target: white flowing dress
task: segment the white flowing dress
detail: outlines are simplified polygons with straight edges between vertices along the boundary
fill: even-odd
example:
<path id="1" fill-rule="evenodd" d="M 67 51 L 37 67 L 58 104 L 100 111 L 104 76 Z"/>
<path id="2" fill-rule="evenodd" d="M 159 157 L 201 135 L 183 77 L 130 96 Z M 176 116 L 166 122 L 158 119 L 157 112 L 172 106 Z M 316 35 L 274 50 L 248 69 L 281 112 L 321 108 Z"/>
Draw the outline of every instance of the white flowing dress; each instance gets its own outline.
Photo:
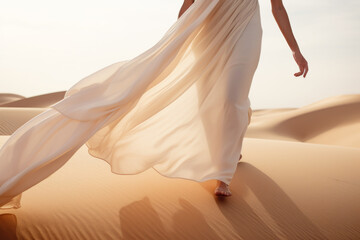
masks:
<path id="1" fill-rule="evenodd" d="M 64 99 L 52 105 L 48 109 L 31 119 L 15 131 L 0 149 L 0 206 L 19 207 L 21 193 L 49 176 L 66 163 L 83 144 L 87 145 L 89 154 L 110 163 L 112 173 L 119 174 L 137 174 L 151 168 L 167 177 L 188 179 L 200 182 L 212 179 L 217 179 L 229 184 L 235 172 L 241 151 L 243 138 L 251 117 L 250 101 L 248 96 L 253 77 L 259 61 L 262 33 L 258 0 L 196 0 L 155 45 L 133 59 L 115 63 L 96 72 L 73 85 L 66 93 Z"/>

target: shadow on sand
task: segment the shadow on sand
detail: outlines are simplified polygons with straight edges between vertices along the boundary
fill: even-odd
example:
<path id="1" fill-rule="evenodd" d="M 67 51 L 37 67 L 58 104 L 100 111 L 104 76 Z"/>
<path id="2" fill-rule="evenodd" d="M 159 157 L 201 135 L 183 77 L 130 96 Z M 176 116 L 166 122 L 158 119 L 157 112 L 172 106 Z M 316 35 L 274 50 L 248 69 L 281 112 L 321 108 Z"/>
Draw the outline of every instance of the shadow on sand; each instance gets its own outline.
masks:
<path id="1" fill-rule="evenodd" d="M 301 211 L 279 186 L 269 177 L 249 163 L 239 162 L 237 169 L 231 184 L 231 190 L 233 194 L 230 198 L 220 198 L 213 195 L 216 181 L 208 181 L 200 183 L 202 187 L 208 191 L 214 197 L 218 207 L 222 214 L 232 226 L 236 233 L 235 239 L 253 240 L 254 239 L 290 239 L 294 240 L 313 239 L 327 239 L 311 221 Z M 159 215 L 151 203 L 147 196 L 142 199 L 134 202 L 120 209 L 119 214 L 121 229 L 124 239 L 221 239 L 221 233 L 215 231 L 210 227 L 205 218 L 203 213 L 188 201 L 179 197 L 179 205 L 181 208 L 171 216 L 172 224 L 170 230 L 165 227 Z M 254 202 L 249 202 L 249 193 L 255 199 Z"/>
<path id="2" fill-rule="evenodd" d="M 216 198 L 220 210 L 232 225 L 242 239 L 295 239 L 320 239 L 322 240 L 327 239 L 318 229 L 301 211 L 277 184 L 269 177 L 249 163 L 240 162 L 230 186 L 233 195 L 229 198 Z M 271 219 L 264 222 L 253 209 L 251 203 L 245 202 L 245 196 L 249 194 L 249 191 L 251 191 Z M 276 235 L 273 229 L 277 229 Z M 272 229 L 269 224 L 273 225 Z"/>
<path id="3" fill-rule="evenodd" d="M 16 233 L 17 223 L 17 219 L 15 215 L 11 214 L 0 214 L 0 239 L 5 240 L 16 240 L 18 239 Z"/>
<path id="4" fill-rule="evenodd" d="M 161 220 L 159 215 L 153 207 L 148 197 L 144 197 L 143 199 L 132 203 L 122 208 L 119 213 L 121 226 L 121 230 L 123 235 L 123 239 L 157 239 L 155 240 L 164 239 L 221 239 L 208 224 L 200 211 L 187 201 L 181 198 L 179 199 L 179 203 L 182 208 L 172 215 L 172 230 L 170 231 L 165 228 Z"/>

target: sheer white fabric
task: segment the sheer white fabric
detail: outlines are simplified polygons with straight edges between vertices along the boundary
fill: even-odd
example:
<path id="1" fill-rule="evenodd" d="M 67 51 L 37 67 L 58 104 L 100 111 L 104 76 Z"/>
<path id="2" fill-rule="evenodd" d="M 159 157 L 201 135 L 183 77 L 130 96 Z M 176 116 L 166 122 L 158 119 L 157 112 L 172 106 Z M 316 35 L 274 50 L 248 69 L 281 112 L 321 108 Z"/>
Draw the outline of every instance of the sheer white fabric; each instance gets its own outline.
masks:
<path id="1" fill-rule="evenodd" d="M 133 59 L 119 62 L 100 70 L 78 82 L 67 91 L 64 99 L 55 104 L 17 129 L 0 150 L 0 207 L 27 189 L 46 178 L 58 169 L 85 143 L 90 155 L 110 163 L 112 172 L 119 174 L 136 174 L 152 168 L 164 176 L 187 179 L 201 182 L 212 179 L 219 179 L 229 184 L 234 174 L 241 151 L 243 138 L 251 117 L 251 110 L 248 95 L 254 73 L 257 67 L 260 54 L 262 33 L 258 0 L 197 0 L 170 28 L 156 45 Z M 17 207 L 13 200 L 9 207 Z"/>

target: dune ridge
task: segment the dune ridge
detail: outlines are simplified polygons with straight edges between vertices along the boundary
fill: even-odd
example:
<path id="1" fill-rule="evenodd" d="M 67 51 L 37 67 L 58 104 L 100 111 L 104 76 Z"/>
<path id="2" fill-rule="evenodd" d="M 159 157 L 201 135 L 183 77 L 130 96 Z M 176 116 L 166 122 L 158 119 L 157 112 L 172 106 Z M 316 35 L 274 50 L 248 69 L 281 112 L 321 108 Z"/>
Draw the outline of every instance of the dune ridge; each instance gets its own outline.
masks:
<path id="1" fill-rule="evenodd" d="M 4 104 L 16 101 L 22 99 L 26 98 L 25 97 L 17 94 L 9 93 L 1 93 L 0 96 L 0 106 Z"/>
<path id="2" fill-rule="evenodd" d="M 298 108 L 288 109 L 281 111 L 272 111 L 265 113 L 262 111 L 253 110 L 252 122 L 247 130 L 246 137 L 274 139 L 281 139 L 289 141 L 305 142 L 356 147 L 360 147 L 360 130 L 356 131 L 360 126 L 360 95 L 344 95 L 327 98 L 317 102 Z"/>
<path id="3" fill-rule="evenodd" d="M 314 143 L 355 147 L 360 147 L 360 131 L 355 129 L 360 129 L 360 94 L 351 94 L 331 97 L 297 108 L 259 109 L 252 109 L 251 114 L 251 120 L 247 131 L 245 137 L 252 138 L 273 139 L 289 141 Z M 62 91 L 32 97 L 14 101 L 0 106 L 0 135 L 9 135 L 27 121 L 47 108 L 54 103 L 62 99 L 66 91 Z"/>
<path id="4" fill-rule="evenodd" d="M 26 107 L 33 108 L 48 107 L 53 104 L 63 99 L 66 91 L 59 91 L 61 92 L 56 92 L 45 94 L 33 96 L 34 97 L 23 98 L 1 104 L 1 101 L 0 103 L 0 107 Z M 0 99 L 4 98 L 2 93 L 1 95 L 0 93 Z"/>

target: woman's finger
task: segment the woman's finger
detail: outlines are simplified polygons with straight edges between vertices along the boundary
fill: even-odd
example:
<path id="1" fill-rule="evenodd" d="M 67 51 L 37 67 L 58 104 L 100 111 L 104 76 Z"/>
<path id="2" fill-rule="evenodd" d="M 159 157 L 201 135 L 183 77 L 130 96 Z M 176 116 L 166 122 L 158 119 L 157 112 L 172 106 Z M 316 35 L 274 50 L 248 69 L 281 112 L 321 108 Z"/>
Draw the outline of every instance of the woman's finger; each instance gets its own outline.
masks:
<path id="1" fill-rule="evenodd" d="M 304 78 L 305 78 L 307 74 L 309 69 L 307 65 L 306 65 L 304 73 Z"/>
<path id="2" fill-rule="evenodd" d="M 304 71 L 304 67 L 301 65 L 299 65 L 300 70 L 301 71 L 294 74 L 296 77 L 297 77 L 302 75 Z"/>

